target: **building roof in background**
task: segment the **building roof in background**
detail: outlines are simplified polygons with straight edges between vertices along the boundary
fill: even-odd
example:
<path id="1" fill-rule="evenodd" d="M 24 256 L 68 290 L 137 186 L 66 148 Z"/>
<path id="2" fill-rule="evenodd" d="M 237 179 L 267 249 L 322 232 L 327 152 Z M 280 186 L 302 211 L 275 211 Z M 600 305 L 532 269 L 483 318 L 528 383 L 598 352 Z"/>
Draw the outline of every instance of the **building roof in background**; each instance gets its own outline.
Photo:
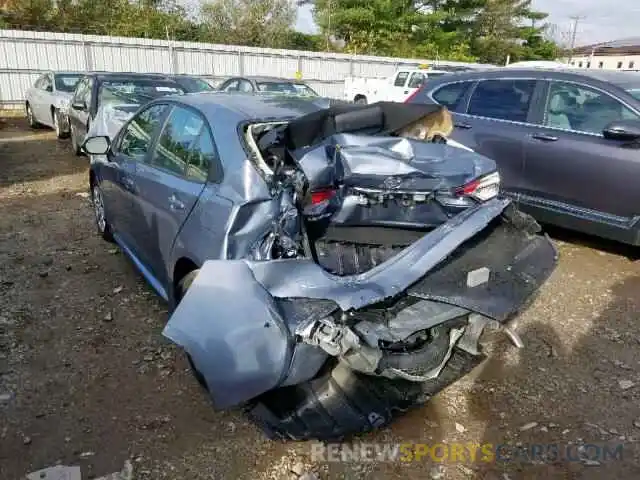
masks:
<path id="1" fill-rule="evenodd" d="M 627 38 L 606 42 L 578 47 L 574 50 L 574 54 L 591 54 L 592 50 L 597 55 L 640 55 L 640 37 L 629 37 Z"/>

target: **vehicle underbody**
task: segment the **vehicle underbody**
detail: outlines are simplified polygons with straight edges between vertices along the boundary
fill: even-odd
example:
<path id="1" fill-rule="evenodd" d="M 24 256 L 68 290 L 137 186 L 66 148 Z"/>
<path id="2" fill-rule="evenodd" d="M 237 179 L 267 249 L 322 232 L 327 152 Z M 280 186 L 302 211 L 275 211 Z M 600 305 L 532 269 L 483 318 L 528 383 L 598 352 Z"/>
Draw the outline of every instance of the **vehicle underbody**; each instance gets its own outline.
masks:
<path id="1" fill-rule="evenodd" d="M 534 220 L 497 195 L 498 176 L 492 161 L 473 153 L 444 144 L 451 127 L 447 110 L 422 105 L 378 104 L 365 107 L 339 106 L 289 122 L 262 122 L 243 126 L 250 158 L 272 189 L 269 201 L 243 205 L 229 230 L 229 259 L 207 261 L 171 317 L 164 334 L 185 349 L 217 409 L 243 405 L 250 417 L 273 438 L 335 439 L 386 425 L 396 413 L 421 404 L 484 360 L 479 338 L 486 329 L 502 330 L 518 347 L 523 344 L 508 322 L 529 303 L 556 266 L 557 253 Z"/>

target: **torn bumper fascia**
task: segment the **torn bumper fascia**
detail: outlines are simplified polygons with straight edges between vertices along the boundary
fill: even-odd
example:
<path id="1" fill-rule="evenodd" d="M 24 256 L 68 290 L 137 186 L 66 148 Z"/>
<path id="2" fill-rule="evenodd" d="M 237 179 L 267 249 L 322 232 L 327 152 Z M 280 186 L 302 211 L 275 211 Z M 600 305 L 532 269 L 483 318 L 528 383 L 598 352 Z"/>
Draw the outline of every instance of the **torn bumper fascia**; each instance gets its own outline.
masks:
<path id="1" fill-rule="evenodd" d="M 464 243 L 478 234 L 509 207 L 510 200 L 495 199 L 464 212 L 431 232 L 392 258 L 365 273 L 350 277 L 338 277 L 328 273 L 311 260 L 292 259 L 255 262 L 244 260 L 211 260 L 205 262 L 191 287 L 171 317 L 162 334 L 185 349 L 206 381 L 214 403 L 219 408 L 227 408 L 244 402 L 287 382 L 297 342 L 296 332 L 310 317 L 305 309 L 293 315 L 281 306 L 283 301 L 306 303 L 313 306 L 316 302 L 323 307 L 313 313 L 316 318 L 325 317 L 340 309 L 344 312 L 352 312 L 419 287 L 415 295 L 428 299 L 429 293 L 419 281 L 432 276 L 428 273 L 442 263 L 444 267 L 434 271 L 446 270 L 448 263 L 444 261 Z M 552 243 L 543 237 L 544 241 L 534 244 L 541 265 L 524 270 L 522 281 L 527 282 L 534 276 L 537 287 L 544 282 L 555 266 L 557 255 Z M 494 320 L 504 320 L 507 310 L 514 311 L 521 307 L 522 296 L 509 297 L 515 303 L 500 310 Z M 438 295 L 436 300 L 453 305 L 466 302 L 453 295 Z M 312 376 L 322 366 L 322 356 L 316 356 L 316 367 L 304 369 Z M 484 312 L 480 304 L 480 314 L 491 317 L 491 312 Z"/>

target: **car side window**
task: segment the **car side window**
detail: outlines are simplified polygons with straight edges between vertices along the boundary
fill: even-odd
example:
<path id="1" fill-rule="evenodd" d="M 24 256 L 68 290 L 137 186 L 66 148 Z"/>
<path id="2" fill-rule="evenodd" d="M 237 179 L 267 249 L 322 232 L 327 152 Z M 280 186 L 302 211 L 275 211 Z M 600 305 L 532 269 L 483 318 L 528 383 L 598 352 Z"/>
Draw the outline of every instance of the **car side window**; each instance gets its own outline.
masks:
<path id="1" fill-rule="evenodd" d="M 84 91 L 86 87 L 88 79 L 87 76 L 79 81 L 74 92 L 73 99 L 74 103 L 75 102 L 82 100 L 84 96 Z"/>
<path id="2" fill-rule="evenodd" d="M 484 80 L 479 82 L 472 94 L 469 103 L 468 114 L 497 119 L 522 122 L 526 122 L 531 101 L 537 80 L 529 79 L 500 79 L 498 80 Z"/>
<path id="3" fill-rule="evenodd" d="M 46 75 L 41 75 L 36 81 L 33 86 L 37 89 L 42 89 L 43 87 L 44 81 L 46 77 Z"/>
<path id="4" fill-rule="evenodd" d="M 424 82 L 425 78 L 424 74 L 423 74 L 419 72 L 415 72 L 411 74 L 411 77 L 408 84 L 408 88 L 417 88 L 421 87 Z"/>
<path id="5" fill-rule="evenodd" d="M 156 104 L 144 110 L 134 117 L 127 125 L 121 136 L 118 149 L 120 153 L 126 156 L 139 161 L 143 161 L 150 149 L 154 134 L 160 126 L 165 112 L 168 107 L 166 104 Z"/>
<path id="6" fill-rule="evenodd" d="M 546 126 L 595 134 L 601 134 L 607 125 L 613 121 L 635 119 L 639 119 L 638 115 L 615 98 L 608 94 L 586 86 L 565 82 L 553 81 L 550 86 L 546 104 L 543 123 Z"/>
<path id="7" fill-rule="evenodd" d="M 212 166 L 215 170 L 213 177 L 214 181 L 219 180 L 220 172 L 218 156 L 208 128 L 204 127 L 201 132 L 198 138 L 194 144 L 189 155 L 188 165 L 185 176 L 189 180 L 200 182 L 204 182 L 208 179 Z"/>
<path id="8" fill-rule="evenodd" d="M 466 93 L 473 82 L 457 82 L 455 83 L 447 84 L 437 89 L 432 95 L 433 98 L 437 103 L 446 107 L 453 112 L 460 107 L 460 104 L 465 97 Z"/>
<path id="9" fill-rule="evenodd" d="M 407 72 L 399 72 L 396 77 L 394 82 L 394 86 L 400 87 L 404 86 L 409 75 L 409 73 Z"/>
<path id="10" fill-rule="evenodd" d="M 85 85 L 85 89 L 83 92 L 82 100 L 84 101 L 88 108 L 90 107 L 92 98 L 93 82 L 94 80 L 91 78 L 87 78 Z"/>
<path id="11" fill-rule="evenodd" d="M 41 87 L 42 90 L 47 91 L 52 91 L 53 87 L 52 80 L 51 82 L 51 78 L 49 75 L 45 75 L 42 80 Z"/>
<path id="12" fill-rule="evenodd" d="M 238 90 L 246 93 L 253 92 L 253 88 L 250 82 L 246 80 L 240 80 L 239 82 L 239 86 Z"/>
<path id="13" fill-rule="evenodd" d="M 221 88 L 221 89 L 226 92 L 234 91 L 238 91 L 239 85 L 239 81 L 237 80 L 232 80 L 228 82 Z"/>
<path id="14" fill-rule="evenodd" d="M 186 167 L 189 162 L 189 158 L 204 126 L 204 119 L 194 111 L 180 107 L 175 107 L 172 111 L 162 130 L 152 157 L 151 164 L 158 167 L 180 176 L 186 175 Z"/>

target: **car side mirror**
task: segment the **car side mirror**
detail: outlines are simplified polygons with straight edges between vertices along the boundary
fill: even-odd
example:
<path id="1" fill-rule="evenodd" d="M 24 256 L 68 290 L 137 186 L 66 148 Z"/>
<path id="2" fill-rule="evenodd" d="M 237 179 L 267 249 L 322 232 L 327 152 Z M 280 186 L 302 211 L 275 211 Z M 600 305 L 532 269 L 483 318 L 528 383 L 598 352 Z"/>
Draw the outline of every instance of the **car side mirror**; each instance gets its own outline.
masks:
<path id="1" fill-rule="evenodd" d="M 618 120 L 607 125 L 603 131 L 603 135 L 606 139 L 617 140 L 622 140 L 626 141 L 635 140 L 640 138 L 640 120 Z"/>
<path id="2" fill-rule="evenodd" d="M 81 101 L 74 101 L 71 106 L 72 106 L 73 109 L 76 110 L 82 111 L 86 109 L 86 105 L 85 102 L 80 100 Z"/>
<path id="3" fill-rule="evenodd" d="M 97 136 L 88 138 L 83 144 L 82 148 L 85 152 L 91 155 L 104 155 L 108 153 L 111 145 L 109 137 L 105 136 Z"/>

